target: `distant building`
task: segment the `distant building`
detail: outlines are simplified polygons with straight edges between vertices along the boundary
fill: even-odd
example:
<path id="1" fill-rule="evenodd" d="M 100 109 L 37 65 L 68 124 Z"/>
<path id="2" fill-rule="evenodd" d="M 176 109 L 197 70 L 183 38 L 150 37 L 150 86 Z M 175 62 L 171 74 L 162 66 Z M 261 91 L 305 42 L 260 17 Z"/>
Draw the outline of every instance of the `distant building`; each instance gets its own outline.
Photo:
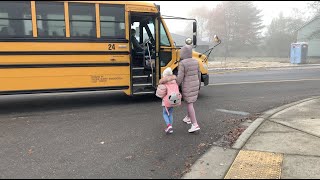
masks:
<path id="1" fill-rule="evenodd" d="M 320 15 L 318 15 L 305 24 L 300 28 L 298 30 L 297 38 L 297 42 L 307 42 L 308 44 L 308 57 L 320 57 Z"/>

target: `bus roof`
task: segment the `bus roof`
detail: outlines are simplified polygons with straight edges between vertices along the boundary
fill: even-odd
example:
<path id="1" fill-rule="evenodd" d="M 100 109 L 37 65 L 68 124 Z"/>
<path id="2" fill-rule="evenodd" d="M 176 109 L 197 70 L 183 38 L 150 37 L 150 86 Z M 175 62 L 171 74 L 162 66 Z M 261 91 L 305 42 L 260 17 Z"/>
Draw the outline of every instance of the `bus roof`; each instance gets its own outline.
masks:
<path id="1" fill-rule="evenodd" d="M 71 1 L 74 2 L 78 2 L 91 3 L 95 3 L 110 4 L 123 4 L 132 5 L 145 6 L 154 7 L 156 6 L 152 3 L 140 1 Z"/>

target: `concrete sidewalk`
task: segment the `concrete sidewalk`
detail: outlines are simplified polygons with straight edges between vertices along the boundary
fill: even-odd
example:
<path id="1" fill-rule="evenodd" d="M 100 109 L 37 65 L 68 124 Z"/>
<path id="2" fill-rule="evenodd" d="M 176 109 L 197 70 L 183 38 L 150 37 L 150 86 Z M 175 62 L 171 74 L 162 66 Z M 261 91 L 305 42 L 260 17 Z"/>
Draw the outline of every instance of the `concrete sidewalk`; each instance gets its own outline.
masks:
<path id="1" fill-rule="evenodd" d="M 251 124 L 241 135 L 232 147 L 227 149 L 222 147 L 214 146 L 205 154 L 199 159 L 195 163 L 191 168 L 191 171 L 185 174 L 182 178 L 187 179 L 240 179 L 244 178 L 249 179 L 308 179 L 320 179 L 320 97 L 313 97 L 270 110 L 264 113 Z"/>

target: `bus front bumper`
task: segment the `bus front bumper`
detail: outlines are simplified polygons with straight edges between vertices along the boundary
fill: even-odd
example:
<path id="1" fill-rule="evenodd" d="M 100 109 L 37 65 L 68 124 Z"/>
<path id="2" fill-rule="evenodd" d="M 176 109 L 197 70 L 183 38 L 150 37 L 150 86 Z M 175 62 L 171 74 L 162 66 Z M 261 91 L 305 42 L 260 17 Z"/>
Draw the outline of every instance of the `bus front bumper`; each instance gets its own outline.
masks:
<path id="1" fill-rule="evenodd" d="M 207 86 L 209 83 L 209 75 L 207 74 L 202 74 L 202 82 L 204 82 L 204 86 Z"/>

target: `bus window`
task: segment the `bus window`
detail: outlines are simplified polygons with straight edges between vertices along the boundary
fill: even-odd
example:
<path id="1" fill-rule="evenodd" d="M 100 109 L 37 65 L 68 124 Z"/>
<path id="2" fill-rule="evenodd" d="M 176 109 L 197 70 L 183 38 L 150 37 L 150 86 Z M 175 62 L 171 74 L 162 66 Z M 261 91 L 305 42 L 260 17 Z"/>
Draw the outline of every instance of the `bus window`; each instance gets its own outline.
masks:
<path id="1" fill-rule="evenodd" d="M 38 37 L 65 37 L 65 33 L 64 31 L 65 27 L 64 12 L 64 3 L 62 2 L 42 2 L 36 1 L 36 9 L 37 19 Z"/>
<path id="2" fill-rule="evenodd" d="M 143 28 L 144 33 L 144 38 L 144 42 L 146 39 L 150 39 L 153 38 L 154 40 L 154 29 L 155 29 L 153 21 L 150 21 L 149 24 L 147 24 L 149 30 L 150 30 L 151 35 L 150 38 L 148 33 L 147 32 L 146 28 Z M 146 36 L 145 36 L 147 34 L 149 36 Z"/>
<path id="3" fill-rule="evenodd" d="M 15 1 L 11 2 L 7 1 L 1 1 L 0 4 L 0 37 L 32 37 L 32 26 L 31 7 L 31 3 L 27 1 L 23 2 Z"/>
<path id="4" fill-rule="evenodd" d="M 148 20 L 144 20 L 142 21 L 143 29 L 143 42 L 144 42 L 149 39 L 153 45 L 154 43 L 155 45 L 155 31 L 154 20 L 150 19 L 146 19 Z"/>
<path id="5" fill-rule="evenodd" d="M 163 46 L 171 46 L 170 43 L 170 42 L 167 35 L 163 25 L 161 21 L 160 26 L 160 45 Z"/>
<path id="6" fill-rule="evenodd" d="M 140 41 L 140 33 L 139 26 L 140 28 L 140 22 L 134 22 L 131 27 L 131 29 L 132 29 L 136 30 L 135 39 L 136 37 L 137 41 Z M 138 42 L 140 43 L 142 42 Z"/>
<path id="7" fill-rule="evenodd" d="M 96 25 L 95 20 L 96 22 L 95 6 L 94 4 L 74 3 L 69 3 L 70 24 L 70 33 L 71 37 L 84 38 L 92 37 L 96 38 Z"/>
<path id="8" fill-rule="evenodd" d="M 10 34 L 9 33 L 8 27 L 9 27 L 8 13 L 6 13 L 0 12 L 0 37 L 3 36 L 13 35 L 13 34 L 12 30 Z M 1 1 L 0 3 L 1 5 Z"/>
<path id="9" fill-rule="evenodd" d="M 110 38 L 125 38 L 125 11 L 124 6 L 120 5 L 114 5 L 100 4 L 100 15 L 101 37 Z"/>
<path id="10" fill-rule="evenodd" d="M 135 29 L 136 31 L 136 37 L 140 44 L 141 44 L 145 41 L 149 39 L 154 43 L 154 38 L 155 30 L 154 21 L 150 19 L 145 19 L 141 16 L 142 17 L 138 16 L 133 18 L 135 21 L 136 22 L 132 22 L 131 29 Z M 142 28 L 142 33 L 140 32 L 140 28 Z"/>

